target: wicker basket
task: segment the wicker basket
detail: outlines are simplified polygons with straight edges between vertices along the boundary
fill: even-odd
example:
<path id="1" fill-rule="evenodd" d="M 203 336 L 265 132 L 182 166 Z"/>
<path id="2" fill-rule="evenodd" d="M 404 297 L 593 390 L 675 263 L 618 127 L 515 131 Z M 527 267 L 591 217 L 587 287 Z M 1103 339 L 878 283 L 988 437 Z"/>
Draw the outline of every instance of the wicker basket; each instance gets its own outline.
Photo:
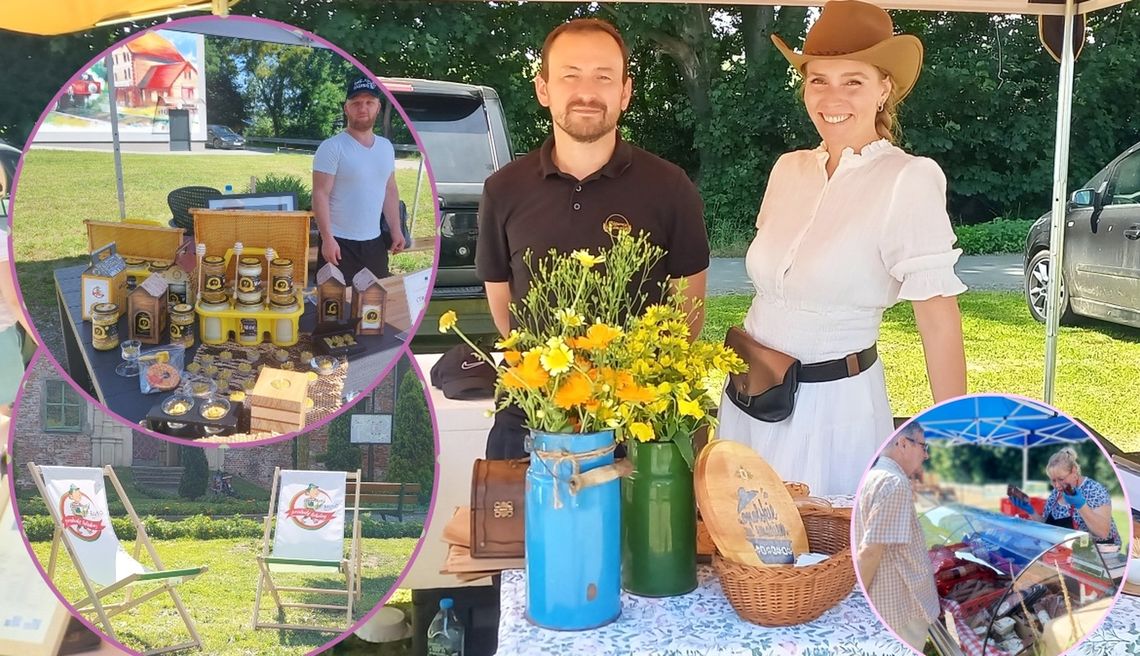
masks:
<path id="1" fill-rule="evenodd" d="M 813 509 L 800 509 L 812 552 L 830 555 L 825 562 L 805 567 L 755 567 L 727 560 L 714 553 L 713 564 L 730 604 L 743 619 L 764 626 L 789 626 L 812 621 L 837 604 L 851 592 L 856 581 L 850 544 L 850 512 L 845 510 L 822 511 Z"/>
<path id="2" fill-rule="evenodd" d="M 222 256 L 238 242 L 242 242 L 244 248 L 274 248 L 278 257 L 292 260 L 294 264 L 294 280 L 299 287 L 307 286 L 308 264 L 310 212 L 274 212 L 243 210 L 210 210 L 193 208 L 195 242 L 200 245 L 205 244 L 207 254 Z M 233 280 L 236 257 L 227 264 L 227 278 Z"/>

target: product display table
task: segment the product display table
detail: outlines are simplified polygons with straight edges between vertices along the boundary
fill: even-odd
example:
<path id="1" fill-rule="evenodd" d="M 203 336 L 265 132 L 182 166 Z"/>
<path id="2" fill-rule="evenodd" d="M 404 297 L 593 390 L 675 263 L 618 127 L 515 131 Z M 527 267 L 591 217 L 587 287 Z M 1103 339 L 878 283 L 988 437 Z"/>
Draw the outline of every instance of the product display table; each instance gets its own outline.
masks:
<path id="1" fill-rule="evenodd" d="M 119 377 L 113 370 L 122 361 L 119 349 L 100 351 L 94 349 L 91 342 L 92 323 L 81 319 L 81 276 L 86 267 L 79 265 L 57 269 L 54 274 L 60 320 L 66 351 L 68 373 L 78 385 L 87 389 L 113 412 L 132 422 L 141 421 L 157 401 L 165 396 L 161 394 L 145 395 L 140 393 L 138 379 Z M 344 388 L 344 395 L 357 394 L 373 386 L 398 353 L 402 343 L 396 336 L 398 330 L 388 325 L 382 335 L 363 335 L 356 338 L 358 342 L 366 346 L 367 351 L 349 359 L 349 366 Z M 316 320 L 316 309 L 306 302 L 305 312 L 300 324 L 301 331 L 308 332 L 314 328 Z M 119 330 L 121 339 L 126 339 L 126 319 L 121 317 Z M 191 362 L 197 346 L 187 351 L 185 362 Z M 156 347 L 144 345 L 143 351 Z"/>
<path id="2" fill-rule="evenodd" d="M 678 597 L 656 599 L 622 594 L 622 613 L 618 620 L 599 629 L 577 632 L 552 631 L 536 627 L 526 619 L 525 572 L 518 570 L 504 572 L 502 579 L 501 616 L 498 637 L 500 654 L 677 655 L 728 655 L 751 656 L 762 654 L 801 656 L 884 654 L 907 656 L 914 653 L 883 629 L 858 587 L 838 605 L 811 623 L 790 627 L 762 627 L 741 620 L 729 604 L 710 565 L 698 567 L 699 586 L 694 592 Z M 1078 656 L 1140 655 L 1140 599 L 1122 595 L 1102 626 L 1071 654 Z"/>

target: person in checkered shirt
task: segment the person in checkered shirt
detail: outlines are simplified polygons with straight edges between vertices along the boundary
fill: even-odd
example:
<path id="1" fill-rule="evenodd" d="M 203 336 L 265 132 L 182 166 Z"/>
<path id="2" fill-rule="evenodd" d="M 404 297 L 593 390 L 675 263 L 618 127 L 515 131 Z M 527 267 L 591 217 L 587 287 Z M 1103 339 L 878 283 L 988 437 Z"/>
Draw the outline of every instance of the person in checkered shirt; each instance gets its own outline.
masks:
<path id="1" fill-rule="evenodd" d="M 913 422 L 904 427 L 887 446 L 866 476 L 858 493 L 854 513 L 856 556 L 859 578 L 874 608 L 886 624 L 907 644 L 921 653 L 931 625 L 939 617 L 939 605 L 933 571 L 915 508 L 911 479 L 921 471 L 929 453 L 924 431 L 919 423 Z"/>

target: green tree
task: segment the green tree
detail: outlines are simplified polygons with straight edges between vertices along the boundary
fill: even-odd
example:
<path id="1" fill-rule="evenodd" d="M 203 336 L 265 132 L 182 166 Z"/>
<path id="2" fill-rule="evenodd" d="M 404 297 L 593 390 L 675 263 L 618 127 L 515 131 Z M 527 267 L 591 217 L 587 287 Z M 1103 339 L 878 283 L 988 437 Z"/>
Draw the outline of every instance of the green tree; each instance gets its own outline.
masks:
<path id="1" fill-rule="evenodd" d="M 206 493 L 210 471 L 203 448 L 188 446 L 180 446 L 180 457 L 183 469 L 180 480 L 178 492 L 180 497 L 193 500 L 203 497 Z"/>
<path id="2" fill-rule="evenodd" d="M 431 498 L 435 469 L 434 432 L 422 384 L 416 375 L 404 375 L 399 387 L 393 415 L 392 444 L 388 463 L 387 480 L 393 482 L 418 483 L 421 487 L 420 501 L 425 503 Z"/>
<path id="3" fill-rule="evenodd" d="M 355 405 L 346 412 L 332 420 L 328 425 L 329 429 L 328 449 L 323 459 L 326 469 L 332 471 L 355 471 L 361 467 L 361 451 L 358 447 L 350 443 L 351 421 L 351 416 L 355 411 Z"/>
<path id="4" fill-rule="evenodd" d="M 234 47 L 235 39 L 208 36 L 205 40 L 207 116 L 209 123 L 225 125 L 239 132 L 244 131 L 250 118 L 246 101 L 238 81 L 240 71 L 238 55 Z"/>

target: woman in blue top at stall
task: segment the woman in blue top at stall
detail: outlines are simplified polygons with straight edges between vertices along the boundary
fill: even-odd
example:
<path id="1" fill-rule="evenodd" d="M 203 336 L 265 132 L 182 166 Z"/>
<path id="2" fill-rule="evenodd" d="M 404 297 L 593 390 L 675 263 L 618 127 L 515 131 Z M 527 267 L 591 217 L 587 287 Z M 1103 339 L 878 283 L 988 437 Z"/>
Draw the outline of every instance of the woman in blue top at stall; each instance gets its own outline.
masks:
<path id="1" fill-rule="evenodd" d="M 1051 457 L 1045 469 L 1054 488 L 1046 503 L 1042 514 L 1038 515 L 1029 503 L 1016 497 L 1011 497 L 1012 504 L 1028 514 L 1031 519 L 1049 524 L 1088 532 L 1096 542 L 1120 544 L 1121 539 L 1111 513 L 1111 501 L 1106 487 L 1097 481 L 1082 475 L 1076 452 L 1072 447 L 1065 447 Z"/>

